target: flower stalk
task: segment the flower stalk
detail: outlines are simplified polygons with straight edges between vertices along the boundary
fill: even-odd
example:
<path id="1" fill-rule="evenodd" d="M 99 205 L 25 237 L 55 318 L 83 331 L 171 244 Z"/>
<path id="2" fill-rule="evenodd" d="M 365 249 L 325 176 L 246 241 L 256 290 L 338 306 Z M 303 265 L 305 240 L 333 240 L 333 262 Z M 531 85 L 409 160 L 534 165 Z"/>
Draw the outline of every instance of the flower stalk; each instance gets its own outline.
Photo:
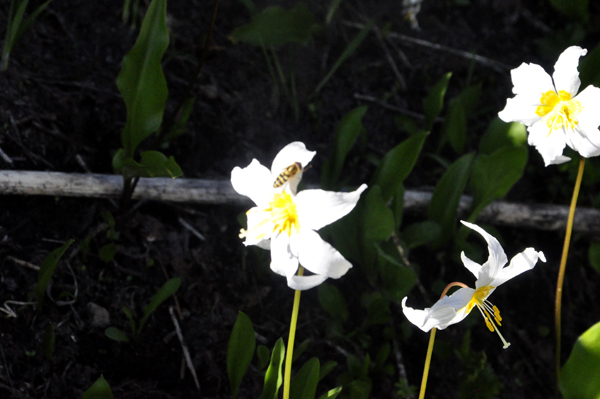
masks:
<path id="1" fill-rule="evenodd" d="M 561 313 L 562 291 L 567 260 L 571 237 L 575 211 L 582 180 L 585 163 L 585 157 L 580 159 L 579 167 L 572 198 L 568 217 L 565 238 L 557 282 L 556 294 L 555 311 L 556 348 L 555 357 L 556 387 L 556 397 L 559 397 L 558 383 L 560 374 L 561 332 Z"/>
<path id="2" fill-rule="evenodd" d="M 301 290 L 295 290 L 294 300 L 291 319 L 290 325 L 290 329 L 286 354 L 284 377 L 284 386 L 283 399 L 289 399 L 290 395 L 291 376 L 291 372 L 296 329 L 300 302 Z M 299 266 L 298 275 L 302 276 L 304 270 L 302 266 Z"/>

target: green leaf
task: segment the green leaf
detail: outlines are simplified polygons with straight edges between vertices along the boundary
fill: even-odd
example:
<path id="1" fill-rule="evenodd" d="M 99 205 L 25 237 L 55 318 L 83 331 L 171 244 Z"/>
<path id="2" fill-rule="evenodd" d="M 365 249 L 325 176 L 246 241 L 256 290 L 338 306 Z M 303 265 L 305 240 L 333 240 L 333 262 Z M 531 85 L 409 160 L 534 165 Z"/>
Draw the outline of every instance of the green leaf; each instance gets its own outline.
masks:
<path id="1" fill-rule="evenodd" d="M 262 345 L 259 345 L 256 350 L 257 360 L 257 365 L 258 369 L 262 371 L 263 370 L 269 365 L 271 355 L 269 350 L 266 346 Z"/>
<path id="2" fill-rule="evenodd" d="M 359 135 L 364 129 L 362 123 L 362 119 L 367 110 L 368 106 L 361 106 L 352 110 L 345 115 L 337 126 L 335 134 L 335 142 L 332 157 L 327 163 L 326 171 L 323 175 L 323 185 L 329 187 L 333 187 L 337 181 L 342 170 L 346 157 L 350 150 L 354 145 Z"/>
<path id="3" fill-rule="evenodd" d="M 281 386 L 283 381 L 282 372 L 282 367 L 285 356 L 285 346 L 282 338 L 279 338 L 273 349 L 269 366 L 265 375 L 263 392 L 259 399 L 277 399 L 279 389 Z"/>
<path id="4" fill-rule="evenodd" d="M 138 337 L 144 325 L 149 317 L 156 309 L 156 308 L 172 295 L 176 293 L 179 288 L 182 280 L 178 277 L 169 280 L 164 284 L 152 298 L 148 304 L 144 309 L 144 314 L 142 318 L 139 323 L 137 333 Z"/>
<path id="5" fill-rule="evenodd" d="M 290 399 L 314 399 L 315 397 L 317 386 L 319 380 L 320 366 L 319 360 L 315 357 L 306 362 L 293 379 L 290 388 Z"/>
<path id="6" fill-rule="evenodd" d="M 572 19 L 582 24 L 586 24 L 590 17 L 589 8 L 589 0 L 550 0 L 551 5 L 558 11 L 562 13 Z"/>
<path id="7" fill-rule="evenodd" d="M 141 160 L 139 164 L 131 158 L 125 159 L 121 165 L 121 169 L 120 172 L 126 177 L 169 177 L 174 178 L 182 176 L 183 172 L 172 156 L 168 158 L 163 154 L 157 151 L 146 151 L 141 154 Z M 117 153 L 113 159 L 113 166 L 117 155 Z"/>
<path id="8" fill-rule="evenodd" d="M 440 225 L 437 223 L 430 220 L 412 224 L 402 231 L 401 237 L 406 244 L 408 249 L 411 249 L 435 241 L 440 237 L 441 231 Z"/>
<path id="9" fill-rule="evenodd" d="M 125 332 L 115 327 L 108 327 L 105 331 L 105 335 L 109 338 L 118 342 L 123 342 L 127 343 L 131 341 Z"/>
<path id="10" fill-rule="evenodd" d="M 578 338 L 567 361 L 561 370 L 559 380 L 559 386 L 562 393 L 566 399 L 583 399 L 600 398 L 600 361 L 600 322 L 592 326 Z"/>
<path id="11" fill-rule="evenodd" d="M 112 242 L 108 244 L 107 244 L 100 248 L 99 253 L 99 255 L 102 261 L 106 263 L 112 261 L 115 256 L 117 252 L 117 248 L 116 243 Z"/>
<path id="12" fill-rule="evenodd" d="M 467 138 L 466 131 L 466 120 L 465 111 L 461 101 L 451 101 L 448 112 L 444 121 L 443 130 L 444 134 L 448 139 L 453 149 L 459 154 L 463 153 Z"/>
<path id="13" fill-rule="evenodd" d="M 319 380 L 320 381 L 337 367 L 338 363 L 335 361 L 328 361 L 320 367 Z"/>
<path id="14" fill-rule="evenodd" d="M 374 21 L 370 20 L 364 27 L 357 35 L 348 45 L 340 56 L 336 61 L 333 66 L 316 88 L 314 94 L 318 93 L 325 85 L 337 70 L 354 52 L 360 45 L 364 40 L 374 25 Z"/>
<path id="15" fill-rule="evenodd" d="M 113 395 L 109 385 L 102 375 L 101 375 L 90 388 L 83 393 L 82 399 L 113 399 Z"/>
<path id="16" fill-rule="evenodd" d="M 161 124 L 168 93 L 167 84 L 161 66 L 161 61 L 169 43 L 169 35 L 166 23 L 166 0 L 152 0 L 143 21 L 136 43 L 123 59 L 121 71 L 117 79 L 117 85 L 126 105 L 127 113 L 127 120 L 121 136 L 124 150 L 124 159 L 132 158 L 136 148 L 147 137 L 158 130 Z"/>
<path id="17" fill-rule="evenodd" d="M 442 232 L 439 243 L 446 242 L 454 235 L 458 208 L 460 198 L 463 193 L 469 178 L 471 166 L 475 155 L 471 153 L 463 156 L 453 163 L 443 175 L 434 190 L 428 210 L 428 218 L 432 221 L 436 222 L 440 225 Z"/>
<path id="18" fill-rule="evenodd" d="M 320 399 L 335 399 L 342 391 L 342 386 L 338 387 L 328 391 L 328 392 L 320 397 Z"/>
<path id="19" fill-rule="evenodd" d="M 527 143 L 527 133 L 526 128 L 523 124 L 516 122 L 506 123 L 497 117 L 496 116 L 488 126 L 481 139 L 479 145 L 479 151 L 484 154 L 491 154 L 502 147 L 509 146 L 525 146 Z"/>
<path id="20" fill-rule="evenodd" d="M 375 244 L 388 239 L 392 235 L 394 227 L 394 217 L 392 212 L 387 206 L 381 196 L 381 192 L 379 186 L 375 185 L 370 187 L 366 194 L 364 203 L 365 205 L 363 223 L 363 237 L 362 248 L 364 259 L 364 266 L 368 268 L 372 266 L 376 260 L 377 249 Z"/>
<path id="21" fill-rule="evenodd" d="M 401 264 L 388 254 L 380 247 L 378 247 L 378 262 L 379 270 L 384 289 L 387 295 L 394 301 L 400 300 L 410 292 L 416 283 L 416 275 L 411 269 Z"/>
<path id="22" fill-rule="evenodd" d="M 74 241 L 72 238 L 64 243 L 61 247 L 56 249 L 49 254 L 48 254 L 39 270 L 37 282 L 33 290 L 33 294 L 36 296 L 38 304 L 38 310 L 41 311 L 46 290 L 60 259 L 68 248 Z"/>
<path id="23" fill-rule="evenodd" d="M 178 114 L 174 124 L 171 129 L 168 133 L 163 140 L 163 142 L 168 142 L 186 133 L 186 125 L 192 112 L 195 101 L 195 97 L 190 97 L 185 100 L 183 106 L 181 110 Z"/>
<path id="24" fill-rule="evenodd" d="M 227 353 L 227 370 L 232 393 L 232 398 L 236 398 L 240 384 L 251 362 L 254 352 L 256 344 L 254 329 L 251 321 L 249 317 L 240 311 L 232 331 L 229 341 Z"/>
<path id="25" fill-rule="evenodd" d="M 599 274 L 600 274 L 600 242 L 596 241 L 592 241 L 589 248 L 588 255 L 589 262 L 593 269 Z"/>
<path id="26" fill-rule="evenodd" d="M 49 360 L 52 360 L 53 355 L 55 348 L 55 333 L 54 328 L 52 323 L 48 323 L 44 331 L 42 342 L 42 346 L 45 357 Z"/>
<path id="27" fill-rule="evenodd" d="M 426 130 L 430 131 L 443 106 L 444 98 L 449 81 L 453 73 L 448 72 L 431 88 L 423 102 L 425 116 Z"/>
<path id="28" fill-rule="evenodd" d="M 335 286 L 327 283 L 323 283 L 318 288 L 318 297 L 322 308 L 335 320 L 343 322 L 347 320 L 349 316 L 349 312 L 344 298 L 340 290 Z"/>
<path id="29" fill-rule="evenodd" d="M 306 351 L 312 342 L 310 338 L 307 338 L 298 345 L 295 346 L 294 349 L 293 353 L 292 362 L 293 363 Z"/>
<path id="30" fill-rule="evenodd" d="M 134 338 L 137 338 L 137 335 L 138 331 L 136 327 L 136 323 L 134 319 L 133 314 L 130 308 L 126 306 L 123 306 L 122 309 L 123 313 L 125 314 L 128 319 L 130 326 L 131 331 Z"/>
<path id="31" fill-rule="evenodd" d="M 253 16 L 252 20 L 249 24 L 236 28 L 230 35 L 231 39 L 235 41 L 239 41 L 260 46 L 272 46 L 276 47 L 285 44 L 294 42 L 306 45 L 310 39 L 315 28 L 314 15 L 310 13 L 304 3 L 298 2 L 292 10 L 286 10 L 278 6 L 271 6 L 266 8 L 261 12 Z"/>
<path id="32" fill-rule="evenodd" d="M 389 201 L 412 170 L 418 158 L 428 133 L 426 132 L 421 132 L 410 137 L 395 147 L 386 154 L 379 165 L 369 186 L 378 185 L 381 189 L 381 196 L 385 202 Z"/>
<path id="33" fill-rule="evenodd" d="M 503 197 L 522 176 L 528 159 L 528 149 L 525 147 L 502 147 L 491 155 L 483 154 L 479 155 L 473 164 L 471 175 L 471 188 L 474 195 L 472 211 L 469 217 L 469 221 L 474 221 L 483 208 L 493 201 Z"/>
<path id="34" fill-rule="evenodd" d="M 394 230 L 397 231 L 400 227 L 402 223 L 403 214 L 404 200 L 405 191 L 404 187 L 401 183 L 397 188 L 390 205 L 394 216 Z"/>

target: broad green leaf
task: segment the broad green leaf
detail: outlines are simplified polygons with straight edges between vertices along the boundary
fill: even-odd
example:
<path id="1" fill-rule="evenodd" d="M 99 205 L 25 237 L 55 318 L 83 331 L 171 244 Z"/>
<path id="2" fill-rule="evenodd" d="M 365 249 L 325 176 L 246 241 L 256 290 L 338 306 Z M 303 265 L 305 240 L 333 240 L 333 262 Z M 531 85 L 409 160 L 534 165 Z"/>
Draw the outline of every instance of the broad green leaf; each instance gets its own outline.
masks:
<path id="1" fill-rule="evenodd" d="M 335 286 L 327 283 L 323 283 L 318 288 L 318 296 L 321 306 L 332 318 L 332 319 L 344 322 L 349 318 L 349 312 L 344 297 L 340 290 Z"/>
<path id="2" fill-rule="evenodd" d="M 406 244 L 408 249 L 411 249 L 434 241 L 438 239 L 441 233 L 441 229 L 439 224 L 430 220 L 412 224 L 402 231 L 401 237 Z"/>
<path id="3" fill-rule="evenodd" d="M 335 399 L 342 391 L 342 386 L 329 390 L 329 391 L 320 397 L 320 399 Z"/>
<path id="4" fill-rule="evenodd" d="M 388 254 L 380 247 L 378 247 L 378 261 L 379 271 L 385 292 L 394 301 L 400 300 L 409 293 L 416 283 L 416 275 L 412 270 L 395 260 L 392 256 Z"/>
<path id="5" fill-rule="evenodd" d="M 60 259 L 68 248 L 74 241 L 72 238 L 64 243 L 61 247 L 54 250 L 49 254 L 48 254 L 39 270 L 37 282 L 33 290 L 33 294 L 36 296 L 38 304 L 38 310 L 41 311 L 47 287 L 57 266 Z"/>
<path id="6" fill-rule="evenodd" d="M 444 98 L 449 81 L 453 73 L 448 72 L 431 88 L 423 102 L 425 116 L 426 130 L 430 130 L 433 125 L 443 106 Z"/>
<path id="7" fill-rule="evenodd" d="M 130 308 L 126 306 L 123 306 L 122 309 L 123 312 L 126 316 L 130 324 L 130 328 L 133 336 L 135 338 L 137 337 L 136 333 L 137 333 L 136 323 L 134 319 L 133 314 Z"/>
<path id="8" fill-rule="evenodd" d="M 596 272 L 600 274 L 600 242 L 596 241 L 592 241 L 589 248 L 588 255 L 589 262 L 592 267 Z"/>
<path id="9" fill-rule="evenodd" d="M 115 327 L 108 327 L 105 331 L 105 335 L 109 338 L 118 342 L 123 342 L 127 343 L 131 341 L 125 332 Z"/>
<path id="10" fill-rule="evenodd" d="M 526 128 L 523 124 L 516 122 L 507 123 L 496 117 L 495 117 L 488 126 L 481 139 L 479 145 L 479 152 L 485 154 L 491 154 L 502 147 L 509 146 L 523 146 L 527 144 L 527 133 Z"/>
<path id="11" fill-rule="evenodd" d="M 262 371 L 263 370 L 269 365 L 271 355 L 269 350 L 268 347 L 267 347 L 263 345 L 259 345 L 256 350 L 257 360 L 257 365 L 258 369 Z"/>
<path id="12" fill-rule="evenodd" d="M 312 342 L 310 338 L 307 338 L 298 345 L 297 344 L 294 348 L 292 360 L 293 363 L 307 350 L 311 343 Z"/>
<path id="13" fill-rule="evenodd" d="M 85 391 L 82 396 L 82 399 L 113 399 L 113 395 L 109 385 L 102 375 L 101 375 L 88 390 Z"/>
<path id="14" fill-rule="evenodd" d="M 282 338 L 279 338 L 273 349 L 269 366 L 265 375 L 263 392 L 259 399 L 277 399 L 279 389 L 281 386 L 283 381 L 282 372 L 282 367 L 285 356 L 285 346 Z"/>
<path id="15" fill-rule="evenodd" d="M 136 148 L 147 137 L 158 130 L 161 124 L 168 93 L 167 85 L 161 66 L 161 61 L 169 43 L 169 35 L 166 23 L 166 0 L 152 0 L 143 21 L 136 43 L 123 59 L 121 71 L 117 79 L 117 85 L 126 105 L 127 113 L 127 120 L 121 136 L 124 150 L 124 159 L 132 158 Z"/>
<path id="16" fill-rule="evenodd" d="M 590 17 L 589 6 L 589 0 L 550 0 L 550 4 L 558 11 L 564 14 L 570 18 L 582 24 L 586 24 Z"/>
<path id="17" fill-rule="evenodd" d="M 453 163 L 443 175 L 434 190 L 428 210 L 428 218 L 432 221 L 436 222 L 440 225 L 442 232 L 439 243 L 445 242 L 453 236 L 455 229 L 458 207 L 460 198 L 463 193 L 469 178 L 471 166 L 475 155 L 471 153 L 463 156 Z"/>
<path id="18" fill-rule="evenodd" d="M 320 361 L 316 358 L 312 358 L 304 364 L 292 380 L 290 388 L 290 399 L 315 399 L 316 390 L 319 379 L 320 367 Z"/>
<path id="19" fill-rule="evenodd" d="M 389 323 L 391 319 L 390 302 L 381 292 L 371 292 L 373 293 L 364 294 L 361 299 L 361 305 L 367 309 L 367 317 L 366 324 L 367 326 L 384 324 Z M 355 369 L 353 372 L 366 376 L 364 369 L 369 367 L 364 363 L 360 363 L 361 365 L 358 372 L 356 367 L 349 367 L 350 370 Z M 368 359 L 370 362 L 370 358 L 365 358 L 365 363 Z"/>
<path id="20" fill-rule="evenodd" d="M 181 110 L 177 116 L 174 124 L 168 133 L 165 137 L 163 141 L 168 142 L 186 133 L 186 125 L 193 109 L 193 105 L 195 104 L 195 97 L 191 97 L 186 99 Z"/>
<path id="21" fill-rule="evenodd" d="M 600 399 L 600 322 L 592 326 L 578 338 L 567 361 L 561 370 L 559 380 L 559 386 L 562 393 L 566 399 Z"/>
<path id="22" fill-rule="evenodd" d="M 152 298 L 148 304 L 144 309 L 144 313 L 142 318 L 139 323 L 138 330 L 138 335 L 140 334 L 143 327 L 149 317 L 156 309 L 162 303 L 171 296 L 176 293 L 179 288 L 182 280 L 178 277 L 171 279 L 164 283 L 162 287 L 158 291 Z"/>
<path id="23" fill-rule="evenodd" d="M 99 255 L 102 261 L 107 263 L 113 260 L 117 252 L 117 248 L 116 243 L 112 242 L 108 244 L 107 244 L 100 248 L 99 253 Z"/>
<path id="24" fill-rule="evenodd" d="M 369 268 L 373 266 L 376 259 L 377 250 L 375 244 L 388 239 L 392 235 L 394 227 L 394 217 L 392 212 L 387 206 L 385 202 L 382 198 L 379 186 L 375 185 L 370 187 L 366 194 L 364 203 L 365 207 L 362 226 L 363 226 L 363 249 L 364 262 L 363 266 Z"/>
<path id="25" fill-rule="evenodd" d="M 412 170 L 418 158 L 425 140 L 428 134 L 427 132 L 423 132 L 411 136 L 395 147 L 385 155 L 378 167 L 369 186 L 378 185 L 381 189 L 381 196 L 385 202 L 389 201 Z"/>
<path id="26" fill-rule="evenodd" d="M 324 186 L 333 187 L 337 182 L 343 167 L 347 155 L 355 143 L 359 135 L 364 129 L 362 123 L 362 119 L 367 110 L 367 106 L 361 106 L 352 110 L 345 115 L 337 126 L 335 134 L 335 142 L 332 157 L 327 163 L 327 172 L 323 174 Z"/>
<path id="27" fill-rule="evenodd" d="M 370 20 L 364 27 L 357 35 L 348 45 L 340 56 L 336 61 L 333 66 L 316 88 L 314 94 L 318 93 L 325 85 L 337 70 L 354 52 L 360 45 L 364 40 L 374 25 L 374 21 Z"/>
<path id="28" fill-rule="evenodd" d="M 443 130 L 444 134 L 448 139 L 453 149 L 459 154 L 463 153 L 467 138 L 466 131 L 466 119 L 464 107 L 460 101 L 452 101 L 449 106 L 447 115 L 444 121 Z"/>
<path id="29" fill-rule="evenodd" d="M 308 9 L 304 3 L 298 2 L 292 10 L 287 10 L 278 6 L 271 6 L 266 8 L 261 12 L 253 16 L 252 21 L 248 24 L 237 28 L 231 33 L 230 37 L 235 41 L 239 41 L 260 46 L 272 46 L 276 47 L 288 43 L 299 43 L 305 45 L 308 43 L 315 28 L 314 16 Z"/>
<path id="30" fill-rule="evenodd" d="M 146 151 L 141 154 L 141 160 L 139 164 L 131 158 L 125 160 L 122 165 L 121 173 L 126 177 L 169 177 L 174 178 L 182 176 L 183 172 L 172 156 L 168 158 L 163 154 L 157 151 Z"/>
<path id="31" fill-rule="evenodd" d="M 324 378 L 336 368 L 338 364 L 336 361 L 328 361 L 320 367 L 319 380 L 320 381 Z"/>
<path id="32" fill-rule="evenodd" d="M 402 223 L 403 214 L 404 200 L 405 190 L 403 184 L 399 184 L 397 188 L 390 205 L 394 216 L 394 230 L 397 231 L 400 227 Z"/>
<path id="33" fill-rule="evenodd" d="M 48 360 L 52 359 L 55 348 L 55 333 L 54 328 L 52 323 L 48 323 L 44 331 L 42 342 L 42 346 L 45 356 Z"/>
<path id="34" fill-rule="evenodd" d="M 467 87 L 458 94 L 452 101 L 458 101 L 462 104 L 464 113 L 467 120 L 471 115 L 479 102 L 481 94 L 481 83 L 476 85 L 471 85 Z"/>
<path id="35" fill-rule="evenodd" d="M 469 221 L 474 221 L 483 208 L 493 201 L 503 197 L 521 177 L 527 162 L 528 156 L 528 149 L 525 147 L 503 147 L 490 155 L 484 154 L 479 155 L 474 161 L 471 174 L 471 189 L 474 195 L 472 209 Z"/>
<path id="36" fill-rule="evenodd" d="M 256 343 L 254 331 L 250 318 L 240 311 L 238 317 L 232 331 L 229 341 L 227 353 L 227 370 L 232 393 L 232 398 L 236 398 L 240 384 L 251 362 L 255 349 Z"/>

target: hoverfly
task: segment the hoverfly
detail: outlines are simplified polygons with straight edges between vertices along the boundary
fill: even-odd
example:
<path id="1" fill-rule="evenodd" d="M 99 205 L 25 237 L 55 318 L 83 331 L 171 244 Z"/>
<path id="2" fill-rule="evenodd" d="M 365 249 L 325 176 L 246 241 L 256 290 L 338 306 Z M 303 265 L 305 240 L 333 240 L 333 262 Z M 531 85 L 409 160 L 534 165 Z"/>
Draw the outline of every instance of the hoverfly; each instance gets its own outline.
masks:
<path id="1" fill-rule="evenodd" d="M 286 183 L 289 179 L 294 177 L 297 173 L 303 171 L 302 164 L 296 161 L 295 163 L 283 169 L 283 171 L 278 175 L 273 184 L 273 187 L 276 188 L 280 187 Z"/>

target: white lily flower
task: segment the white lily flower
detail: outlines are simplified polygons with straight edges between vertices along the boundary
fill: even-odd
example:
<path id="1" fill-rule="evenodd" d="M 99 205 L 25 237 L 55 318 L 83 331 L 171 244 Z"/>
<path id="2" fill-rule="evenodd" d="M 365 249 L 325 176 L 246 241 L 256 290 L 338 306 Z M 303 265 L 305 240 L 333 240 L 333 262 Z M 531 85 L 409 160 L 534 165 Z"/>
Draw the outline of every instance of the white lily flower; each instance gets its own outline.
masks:
<path id="1" fill-rule="evenodd" d="M 427 308 L 423 310 L 414 309 L 406 306 L 407 296 L 402 300 L 403 311 L 408 320 L 425 332 L 435 328 L 442 330 L 451 325 L 462 321 L 471 311 L 475 306 L 480 311 L 489 330 L 497 332 L 503 343 L 505 349 L 510 345 L 501 334 L 498 329 L 502 320 L 499 309 L 487 300 L 497 287 L 516 276 L 528 270 L 533 269 L 538 260 L 546 261 L 543 253 L 536 251 L 532 248 L 528 248 L 514 257 L 508 266 L 504 267 L 507 262 L 507 258 L 502 248 L 497 240 L 477 225 L 461 221 L 466 226 L 480 233 L 488 244 L 489 258 L 484 264 L 480 265 L 466 257 L 463 251 L 461 258 L 466 268 L 474 274 L 477 279 L 474 289 L 465 286 L 461 283 L 455 284 L 464 286 L 449 296 L 445 296 L 434 304 L 431 308 Z"/>
<path id="2" fill-rule="evenodd" d="M 571 159 L 562 155 L 566 144 L 586 158 L 600 155 L 600 133 L 598 129 L 600 122 L 600 89 L 590 85 L 578 94 L 580 83 L 579 74 L 577 69 L 580 57 L 585 55 L 588 51 L 577 46 L 568 47 L 558 58 L 552 78 L 539 65 L 525 63 L 511 71 L 514 98 L 508 99 L 505 109 L 499 113 L 499 118 L 506 122 L 520 122 L 527 126 L 529 133 L 528 142 L 540 152 L 546 165 L 563 163 Z"/>
<path id="3" fill-rule="evenodd" d="M 320 284 L 328 278 L 340 278 L 353 266 L 338 251 L 320 237 L 316 231 L 348 214 L 354 207 L 367 186 L 363 184 L 355 191 L 347 193 L 332 192 L 320 190 L 303 190 L 297 194 L 297 186 L 301 178 L 303 170 L 314 156 L 315 152 L 308 151 L 302 142 L 293 142 L 282 149 L 274 159 L 271 170 L 262 165 L 255 159 L 245 168 L 234 167 L 231 177 L 232 186 L 238 193 L 249 197 L 257 205 L 247 212 L 248 230 L 242 230 L 239 238 L 245 238 L 244 245 L 256 245 L 271 251 L 271 270 L 286 277 L 289 288 L 300 290 L 310 289 Z M 309 276 L 296 276 L 299 264 L 314 274 Z"/>

